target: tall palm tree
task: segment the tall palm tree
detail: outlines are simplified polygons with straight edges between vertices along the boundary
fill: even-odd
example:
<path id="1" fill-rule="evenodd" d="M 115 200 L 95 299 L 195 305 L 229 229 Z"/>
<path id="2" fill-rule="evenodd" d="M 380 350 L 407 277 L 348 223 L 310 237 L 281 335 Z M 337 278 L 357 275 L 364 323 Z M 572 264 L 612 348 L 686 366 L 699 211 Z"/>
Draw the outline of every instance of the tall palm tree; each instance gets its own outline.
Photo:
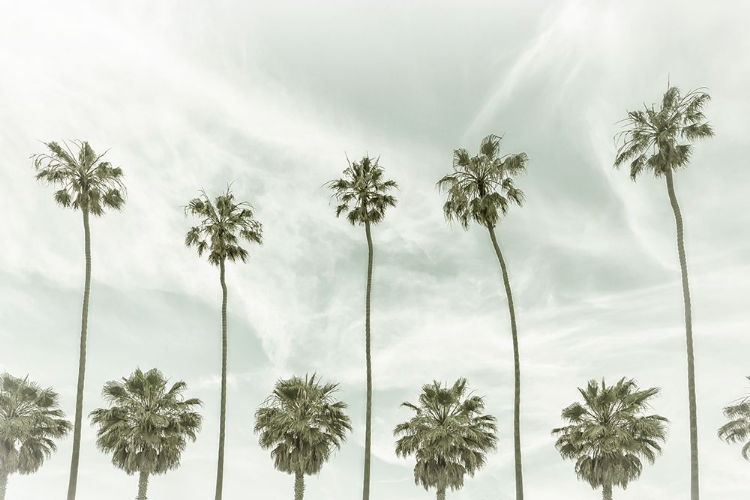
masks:
<path id="1" fill-rule="evenodd" d="M 723 412 L 726 418 L 731 420 L 719 429 L 718 436 L 727 443 L 738 443 L 747 440 L 741 451 L 743 458 L 750 461 L 750 395 L 731 405 L 724 408 Z"/>
<path id="2" fill-rule="evenodd" d="M 187 388 L 186 382 L 180 381 L 167 388 L 168 381 L 160 371 L 154 368 L 144 373 L 139 369 L 120 382 L 111 380 L 105 384 L 102 394 L 109 407 L 96 409 L 90 413 L 92 424 L 98 425 L 97 436 L 97 448 L 106 453 L 112 453 L 112 463 L 130 475 L 138 473 L 139 477 L 137 500 L 146 500 L 149 475 L 162 474 L 179 467 L 181 454 L 185 448 L 188 439 L 195 440 L 202 423 L 202 417 L 194 408 L 203 405 L 197 398 L 185 399 L 182 392 Z"/>
<path id="3" fill-rule="evenodd" d="M 108 162 L 103 160 L 104 153 L 96 154 L 87 141 L 74 141 L 75 153 L 65 141 L 62 145 L 55 142 L 45 143 L 48 151 L 32 156 L 38 180 L 61 188 L 54 193 L 54 200 L 64 208 L 81 209 L 84 231 L 85 281 L 83 299 L 75 417 L 74 423 L 73 446 L 67 500 L 74 500 L 76 494 L 80 449 L 86 357 L 86 351 L 91 273 L 90 227 L 89 222 L 90 216 L 102 216 L 106 209 L 120 210 L 125 202 L 125 187 L 122 181 L 123 173 L 119 167 L 114 167 Z"/>
<path id="4" fill-rule="evenodd" d="M 587 482 L 595 489 L 602 487 L 604 500 L 612 500 L 612 486 L 620 486 L 624 489 L 632 481 L 638 478 L 642 471 L 641 459 L 646 458 L 652 465 L 661 449 L 659 442 L 665 442 L 667 418 L 657 415 L 643 415 L 651 399 L 659 393 L 657 387 L 639 391 L 635 380 L 622 378 L 614 386 L 606 386 L 603 379 L 600 386 L 595 380 L 589 381 L 587 389 L 579 389 L 585 404 L 575 403 L 562 410 L 562 418 L 568 421 L 569 426 L 553 429 L 552 433 L 558 438 L 555 446 L 563 458 L 575 460 L 575 471 L 578 478 Z"/>
<path id="5" fill-rule="evenodd" d="M 514 178 L 524 172 L 528 161 L 526 153 L 509 154 L 500 157 L 500 148 L 501 136 L 489 135 L 482 140 L 478 156 L 472 156 L 464 149 L 456 149 L 453 156 L 453 173 L 445 176 L 437 183 L 438 189 L 447 192 L 447 199 L 443 208 L 447 221 L 458 221 L 464 229 L 468 230 L 470 223 L 475 222 L 487 229 L 501 269 L 509 310 L 514 362 L 514 453 L 516 500 L 523 500 L 523 481 L 520 434 L 520 359 L 515 310 L 507 268 L 497 238 L 495 229 L 501 218 L 506 215 L 512 204 L 521 205 L 524 199 L 523 191 L 515 187 Z"/>
<path id="6" fill-rule="evenodd" d="M 186 247 L 196 247 L 199 256 L 207 253 L 209 263 L 219 267 L 222 293 L 222 352 L 220 414 L 220 426 L 215 500 L 222 500 L 226 415 L 227 347 L 227 287 L 225 277 L 225 265 L 227 261 L 235 262 L 239 261 L 246 263 L 250 253 L 240 245 L 242 239 L 251 243 L 262 244 L 262 225 L 254 217 L 253 208 L 248 202 L 236 202 L 230 184 L 224 194 L 216 197 L 214 204 L 202 190 L 201 196 L 190 201 L 185 208 L 186 215 L 190 214 L 200 219 L 199 225 L 191 228 L 186 235 L 185 242 Z"/>
<path id="7" fill-rule="evenodd" d="M 25 378 L 17 378 L 4 372 L 0 377 L 0 500 L 5 500 L 8 477 L 12 473 L 29 474 L 37 471 L 57 448 L 53 440 L 66 436 L 72 427 L 59 407 L 58 396 L 51 388 L 43 389 L 37 384 Z"/>
<path id="8" fill-rule="evenodd" d="M 368 248 L 368 256 L 365 309 L 365 343 L 366 365 L 366 417 L 363 492 L 363 500 L 369 500 L 371 439 L 372 395 L 371 336 L 370 325 L 371 291 L 373 268 L 373 246 L 371 234 L 371 225 L 381 222 L 388 207 L 396 207 L 396 198 L 388 192 L 398 187 L 395 181 L 384 179 L 384 170 L 379 164 L 379 158 L 372 159 L 367 155 L 358 162 L 350 163 L 343 173 L 343 178 L 328 182 L 327 186 L 334 191 L 334 196 L 337 201 L 336 216 L 346 213 L 347 220 L 353 225 L 364 225 Z"/>
<path id="9" fill-rule="evenodd" d="M 272 449 L 271 454 L 276 470 L 295 475 L 294 500 L 302 500 L 304 491 L 304 475 L 319 474 L 324 463 L 329 459 L 334 448 L 339 449 L 341 444 L 346 438 L 346 432 L 352 429 L 349 417 L 345 413 L 346 404 L 334 399 L 333 394 L 338 388 L 337 384 L 321 384 L 314 374 L 311 378 L 306 375 L 304 379 L 297 377 L 278 381 L 272 394 L 256 412 L 254 432 L 259 433 L 259 444 L 264 449 Z"/>
<path id="10" fill-rule="evenodd" d="M 643 110 L 629 111 L 624 123 L 625 129 L 615 138 L 619 144 L 614 166 L 629 165 L 631 179 L 635 181 L 642 172 L 650 171 L 657 177 L 665 177 L 669 199 L 674 213 L 676 225 L 678 253 L 681 271 L 685 319 L 688 377 L 688 390 L 691 458 L 691 500 L 699 500 L 699 465 L 698 452 L 694 354 L 690 296 L 684 240 L 683 221 L 674 188 L 673 171 L 686 166 L 692 153 L 692 141 L 712 137 L 714 133 L 712 128 L 705 120 L 703 109 L 711 97 L 702 89 L 693 90 L 683 95 L 677 87 L 669 87 L 663 96 L 660 108 L 644 106 Z"/>
<path id="11" fill-rule="evenodd" d="M 415 454 L 417 462 L 414 469 L 415 483 L 426 488 L 436 488 L 437 500 L 445 500 L 447 487 L 457 491 L 463 486 L 465 473 L 473 477 L 475 472 L 485 465 L 485 454 L 495 448 L 497 440 L 494 416 L 483 414 L 485 404 L 482 397 L 467 395 L 467 380 L 461 377 L 450 387 L 442 387 L 438 381 L 423 386 L 423 391 L 419 398 L 419 406 L 406 402 L 401 404 L 416 413 L 409 421 L 396 425 L 393 436 L 401 436 L 396 443 L 396 455 L 403 457 Z"/>

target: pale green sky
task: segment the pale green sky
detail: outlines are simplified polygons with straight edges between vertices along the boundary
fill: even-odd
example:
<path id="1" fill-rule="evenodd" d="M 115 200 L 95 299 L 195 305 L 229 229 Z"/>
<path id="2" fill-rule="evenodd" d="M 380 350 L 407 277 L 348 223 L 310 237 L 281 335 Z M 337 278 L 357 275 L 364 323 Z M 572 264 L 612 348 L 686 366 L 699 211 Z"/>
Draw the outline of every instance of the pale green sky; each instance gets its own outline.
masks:
<path id="1" fill-rule="evenodd" d="M 653 409 L 672 421 L 663 456 L 616 499 L 688 499 L 689 469 L 683 314 L 673 219 L 663 180 L 646 177 L 632 184 L 626 171 L 614 171 L 614 136 L 626 111 L 658 100 L 670 80 L 685 89 L 706 85 L 714 99 L 705 110 L 717 136 L 696 146 L 691 165 L 674 178 L 684 217 L 694 315 L 702 492 L 706 499 L 737 500 L 750 496 L 741 450 L 716 439 L 723 406 L 748 392 L 750 253 L 746 124 L 750 111 L 750 35 L 746 33 L 747 2 L 565 0 L 520 2 L 341 2 L 142 1 L 78 3 L 29 0 L 5 7 L 0 23 L 0 199 L 5 242 L 0 263 L 0 368 L 59 390 L 65 411 L 73 418 L 84 265 L 81 214 L 57 208 L 48 189 L 35 182 L 29 155 L 41 151 L 41 141 L 83 138 L 125 171 L 129 194 L 125 210 L 92 222 L 93 279 L 84 413 L 102 405 L 99 392 L 106 381 L 156 366 L 205 401 L 203 432 L 185 451 L 181 469 L 151 480 L 149 499 L 206 498 L 213 494 L 218 426 L 221 291 L 217 271 L 182 245 L 190 224 L 180 208 L 202 188 L 215 194 L 233 180 L 237 197 L 252 202 L 265 229 L 265 246 L 251 249 L 250 264 L 228 268 L 230 348 L 225 499 L 292 497 L 293 477 L 275 471 L 252 431 L 252 415 L 279 377 L 316 371 L 326 380 L 339 382 L 355 428 L 347 443 L 306 487 L 307 498 L 346 500 L 361 494 L 364 429 L 364 296 L 366 253 L 364 231 L 336 218 L 323 183 L 340 175 L 348 156 L 379 155 L 388 176 L 400 183 L 399 204 L 373 232 L 375 247 L 373 318 L 374 400 L 372 498 L 427 499 L 435 496 L 412 484 L 413 461 L 395 458 L 392 428 L 411 414 L 397 404 L 415 400 L 423 383 L 465 376 L 499 421 L 499 446 L 485 468 L 449 499 L 513 499 L 512 442 L 512 357 L 506 305 L 500 274 L 486 231 L 446 225 L 435 182 L 450 169 L 453 148 L 475 150 L 488 133 L 504 134 L 503 151 L 529 154 L 528 174 L 517 181 L 528 201 L 498 226 L 517 306 L 522 366 L 522 437 L 527 498 L 599 498 L 558 455 L 549 432 L 589 378 L 635 377 L 643 387 L 662 387 Z M 78 500 L 133 498 L 138 481 L 115 468 L 94 447 L 94 429 L 84 424 Z M 10 478 L 8 500 L 59 498 L 67 488 L 71 437 L 36 475 Z"/>

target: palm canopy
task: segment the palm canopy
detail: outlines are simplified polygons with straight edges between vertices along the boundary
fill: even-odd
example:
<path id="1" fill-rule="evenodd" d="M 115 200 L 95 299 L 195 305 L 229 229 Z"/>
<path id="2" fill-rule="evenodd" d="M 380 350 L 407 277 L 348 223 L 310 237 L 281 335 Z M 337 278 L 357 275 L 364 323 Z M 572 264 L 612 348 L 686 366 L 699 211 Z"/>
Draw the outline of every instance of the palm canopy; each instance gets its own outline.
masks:
<path id="1" fill-rule="evenodd" d="M 240 244 L 240 239 L 255 243 L 262 244 L 262 224 L 254 218 L 253 208 L 248 202 L 236 202 L 230 185 L 226 191 L 212 203 L 205 191 L 201 191 L 201 197 L 192 199 L 185 208 L 186 215 L 190 214 L 200 219 L 200 224 L 191 228 L 186 235 L 185 242 L 186 247 L 196 247 L 200 257 L 207 252 L 209 263 L 217 265 L 226 260 L 247 262 L 249 254 Z"/>
<path id="2" fill-rule="evenodd" d="M 333 197 L 337 200 L 336 216 L 346 213 L 347 219 L 352 225 L 369 223 L 376 224 L 382 221 L 387 207 L 395 207 L 397 202 L 395 197 L 388 192 L 394 189 L 398 189 L 397 183 L 392 180 L 384 180 L 384 170 L 379 164 L 379 158 L 373 159 L 365 155 L 359 162 L 348 162 L 349 166 L 343 171 L 344 177 L 328 182 L 327 186 L 334 191 Z"/>
<path id="3" fill-rule="evenodd" d="M 660 442 L 665 442 L 667 418 L 657 415 L 642 415 L 649 405 L 649 400 L 658 394 L 659 389 L 638 390 L 635 380 L 622 378 L 613 386 L 606 386 L 603 379 L 599 385 L 595 380 L 590 380 L 585 390 L 578 388 L 585 404 L 575 403 L 562 410 L 562 418 L 569 422 L 568 426 L 554 429 L 552 433 L 558 437 L 556 447 L 563 458 L 576 460 L 575 470 L 577 477 L 589 483 L 592 488 L 618 486 L 626 488 L 629 482 L 638 478 L 642 470 L 642 457 L 654 464 L 657 454 L 661 452 Z"/>
<path id="4" fill-rule="evenodd" d="M 82 209 L 96 216 L 104 215 L 105 209 L 120 210 L 125 202 L 126 190 L 122 180 L 123 173 L 121 168 L 115 167 L 101 158 L 107 153 L 96 154 L 87 141 L 72 141 L 77 150 L 76 154 L 65 141 L 61 146 L 56 142 L 44 143 L 49 152 L 33 155 L 34 165 L 37 179 L 60 188 L 54 195 L 56 202 L 65 208 Z"/>
<path id="5" fill-rule="evenodd" d="M 467 230 L 471 221 L 490 228 L 495 227 L 501 217 L 506 215 L 511 204 L 522 205 L 524 198 L 523 192 L 514 186 L 514 178 L 524 172 L 528 159 L 526 153 L 500 155 L 500 143 L 502 138 L 496 135 L 488 135 L 481 142 L 479 154 L 471 157 L 466 149 L 455 149 L 453 157 L 453 173 L 445 176 L 436 184 L 438 188 L 447 193 L 447 200 L 443 208 L 445 216 L 449 221 L 456 220 Z"/>
<path id="6" fill-rule="evenodd" d="M 745 459 L 750 460 L 750 397 L 745 397 L 735 404 L 725 407 L 723 411 L 726 418 L 731 420 L 719 429 L 718 434 L 720 438 L 728 443 L 740 443 L 747 440 L 742 449 L 741 453 Z M 748 380 L 750 380 L 750 376 L 747 376 Z"/>
<path id="7" fill-rule="evenodd" d="M 53 440 L 66 436 L 72 427 L 70 422 L 66 420 L 63 412 L 59 407 L 59 397 L 51 388 L 43 389 L 37 384 L 26 378 L 17 378 L 4 372 L 0 377 L 0 475 L 14 473 L 29 474 L 37 471 L 57 448 Z"/>
<path id="8" fill-rule="evenodd" d="M 181 453 L 185 449 L 188 439 L 195 441 L 202 422 L 202 416 L 194 410 L 203 403 L 197 398 L 184 399 L 183 393 L 187 386 L 183 381 L 175 382 L 169 389 L 167 380 L 159 370 L 154 369 L 144 372 L 137 368 L 134 373 L 120 382 L 110 381 L 105 384 L 101 395 L 111 406 L 92 411 L 90 415 L 92 424 L 98 425 L 96 446 L 105 453 L 112 453 L 112 463 L 130 475 L 137 473 L 162 474 L 179 466 Z"/>
<path id="9" fill-rule="evenodd" d="M 415 454 L 417 462 L 414 471 L 415 483 L 427 489 L 433 487 L 443 492 L 449 486 L 453 491 L 463 487 L 465 473 L 473 476 L 476 471 L 485 465 L 487 452 L 496 448 L 496 418 L 483 414 L 485 404 L 482 397 L 467 395 L 467 380 L 461 377 L 450 387 L 442 387 L 438 381 L 423 386 L 418 405 L 405 402 L 401 405 L 414 411 L 415 415 L 408 421 L 395 426 L 394 436 L 401 436 L 396 443 L 396 455 L 403 457 Z"/>
<path id="10" fill-rule="evenodd" d="M 706 122 L 703 108 L 710 100 L 710 95 L 701 88 L 687 92 L 684 96 L 677 87 L 669 87 L 663 96 L 661 105 L 658 109 L 653 105 L 649 107 L 645 105 L 643 110 L 628 111 L 628 118 L 623 120 L 625 129 L 615 138 L 620 144 L 615 161 L 615 168 L 628 163 L 633 181 L 644 170 L 652 171 L 657 177 L 664 175 L 668 169 L 674 170 L 687 164 L 692 152 L 691 141 L 710 137 L 714 135 L 712 127 Z"/>
<path id="11" fill-rule="evenodd" d="M 303 378 L 295 376 L 289 379 L 277 381 L 272 394 L 255 413 L 255 423 L 254 432 L 259 433 L 259 444 L 264 449 L 272 449 L 271 454 L 276 469 L 290 474 L 295 473 L 310 475 L 319 473 L 324 463 L 329 459 L 334 448 L 339 449 L 346 436 L 346 432 L 352 430 L 350 419 L 345 413 L 346 404 L 335 399 L 332 394 L 338 390 L 338 384 L 321 384 L 314 374 Z"/>

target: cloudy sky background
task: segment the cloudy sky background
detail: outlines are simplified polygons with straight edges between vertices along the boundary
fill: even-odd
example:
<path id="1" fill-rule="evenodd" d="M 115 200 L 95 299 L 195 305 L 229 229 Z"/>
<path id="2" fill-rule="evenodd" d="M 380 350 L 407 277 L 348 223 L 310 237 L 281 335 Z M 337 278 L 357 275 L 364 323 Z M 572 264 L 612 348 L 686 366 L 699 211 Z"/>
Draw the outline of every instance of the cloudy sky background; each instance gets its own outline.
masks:
<path id="1" fill-rule="evenodd" d="M 528 200 L 497 228 L 516 297 L 522 365 L 522 438 L 528 498 L 599 498 L 557 454 L 549 430 L 561 424 L 560 410 L 578 399 L 577 388 L 591 378 L 635 377 L 642 386 L 663 388 L 653 410 L 672 420 L 664 455 L 617 499 L 687 499 L 690 487 L 683 313 L 673 219 L 663 180 L 646 177 L 632 184 L 626 171 L 614 171 L 614 135 L 626 110 L 658 100 L 670 81 L 684 88 L 707 86 L 714 99 L 706 110 L 717 136 L 696 146 L 691 166 L 675 177 L 684 216 L 693 300 L 702 491 L 707 499 L 736 500 L 749 497 L 748 467 L 739 450 L 716 439 L 723 406 L 748 392 L 750 254 L 746 125 L 750 110 L 750 38 L 743 20 L 750 13 L 745 2 L 645 1 L 471 2 L 426 6 L 425 2 L 173 2 L 17 2 L 6 6 L 0 20 L 0 200 L 5 241 L 0 266 L 0 368 L 59 390 L 65 411 L 73 419 L 84 265 L 81 214 L 58 208 L 51 191 L 34 181 L 30 155 L 43 149 L 40 141 L 83 139 L 124 169 L 129 193 L 126 209 L 92 222 L 93 279 L 84 413 L 101 405 L 101 386 L 136 369 L 157 367 L 205 402 L 203 432 L 184 452 L 181 469 L 151 480 L 149 499 L 208 498 L 214 493 L 220 364 L 220 290 L 217 270 L 182 245 L 190 223 L 180 208 L 202 188 L 215 195 L 232 180 L 237 198 L 253 202 L 265 231 L 265 245 L 251 248 L 250 264 L 229 266 L 229 380 L 225 499 L 292 497 L 293 478 L 276 470 L 252 433 L 253 413 L 279 377 L 316 371 L 326 380 L 339 382 L 355 431 L 318 477 L 307 479 L 308 498 L 351 499 L 361 494 L 364 430 L 364 295 L 366 256 L 364 231 L 336 218 L 323 183 L 339 176 L 349 158 L 379 154 L 388 176 L 400 183 L 399 204 L 374 231 L 375 257 L 373 320 L 374 400 L 372 498 L 431 499 L 435 495 L 413 485 L 413 461 L 395 458 L 392 428 L 411 414 L 398 403 L 416 400 L 422 384 L 465 376 L 499 421 L 500 444 L 485 468 L 450 499 L 513 499 L 512 442 L 512 356 L 506 304 L 499 270 L 485 230 L 463 231 L 444 222 L 435 182 L 449 170 L 454 147 L 475 151 L 485 134 L 504 134 L 503 152 L 528 152 L 528 174 L 518 181 Z M 84 423 L 78 499 L 132 499 L 138 484 L 94 448 L 95 429 Z M 67 487 L 72 436 L 36 475 L 10 477 L 8 499 L 62 498 Z"/>

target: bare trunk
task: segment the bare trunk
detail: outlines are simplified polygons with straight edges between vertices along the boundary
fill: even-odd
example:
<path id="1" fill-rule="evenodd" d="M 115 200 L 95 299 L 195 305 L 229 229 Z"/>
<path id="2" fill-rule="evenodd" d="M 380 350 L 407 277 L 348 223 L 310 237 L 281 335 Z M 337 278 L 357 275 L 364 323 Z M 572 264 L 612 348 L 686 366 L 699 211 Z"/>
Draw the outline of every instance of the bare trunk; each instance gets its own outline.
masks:
<path id="1" fill-rule="evenodd" d="M 521 452 L 520 431 L 520 360 L 518 338 L 514 306 L 506 265 L 501 252 L 495 233 L 494 228 L 488 226 L 489 233 L 501 268 L 508 303 L 511 326 L 514 362 L 514 449 L 516 500 L 523 500 L 523 482 Z"/>
<path id="2" fill-rule="evenodd" d="M 699 468 L 697 434 L 697 421 L 694 354 L 691 312 L 691 305 L 686 258 L 684 243 L 683 223 L 681 213 L 675 193 L 672 172 L 670 168 L 665 173 L 670 202 L 673 210 L 676 223 L 678 252 L 681 269 L 685 319 L 687 358 L 690 437 L 691 471 L 691 500 L 699 500 Z"/>
<path id="3" fill-rule="evenodd" d="M 365 336 L 366 364 L 366 418 L 365 441 L 364 475 L 363 486 L 363 500 L 369 500 L 370 478 L 371 433 L 372 401 L 372 378 L 371 355 L 370 314 L 372 273 L 373 269 L 373 245 L 372 241 L 369 221 L 365 221 L 365 226 L 368 248 L 368 260 L 366 294 L 366 313 Z"/>
<path id="4" fill-rule="evenodd" d="M 303 500 L 305 486 L 304 488 L 304 476 L 302 472 L 297 471 L 295 474 L 295 483 L 294 488 L 295 500 Z"/>
<path id="5" fill-rule="evenodd" d="M 438 488 L 436 496 L 437 496 L 437 500 L 445 500 L 446 498 L 446 489 L 444 488 Z"/>
<path id="6" fill-rule="evenodd" d="M 603 500 L 612 500 L 613 498 L 612 485 L 604 485 L 603 488 Z"/>
<path id="7" fill-rule="evenodd" d="M 4 472 L 0 472 L 0 500 L 5 500 L 7 485 L 8 477 L 8 473 Z"/>
<path id="8" fill-rule="evenodd" d="M 82 210 L 83 215 L 85 252 L 85 281 L 82 312 L 77 389 L 74 425 L 73 446 L 67 496 L 67 500 L 75 500 L 77 485 L 78 466 L 79 466 L 82 425 L 82 416 L 86 358 L 87 332 L 91 275 L 91 259 L 89 213 L 85 206 Z"/>
<path id="9" fill-rule="evenodd" d="M 220 264 L 220 279 L 222 290 L 222 355 L 221 378 L 220 415 L 220 427 L 218 457 L 215 500 L 222 500 L 225 438 L 226 420 L 226 396 L 227 374 L 227 288 L 225 278 L 225 261 L 223 258 Z"/>
<path id="10" fill-rule="evenodd" d="M 148 475 L 148 473 L 144 472 L 140 472 L 139 478 L 138 493 L 136 500 L 147 500 Z"/>

